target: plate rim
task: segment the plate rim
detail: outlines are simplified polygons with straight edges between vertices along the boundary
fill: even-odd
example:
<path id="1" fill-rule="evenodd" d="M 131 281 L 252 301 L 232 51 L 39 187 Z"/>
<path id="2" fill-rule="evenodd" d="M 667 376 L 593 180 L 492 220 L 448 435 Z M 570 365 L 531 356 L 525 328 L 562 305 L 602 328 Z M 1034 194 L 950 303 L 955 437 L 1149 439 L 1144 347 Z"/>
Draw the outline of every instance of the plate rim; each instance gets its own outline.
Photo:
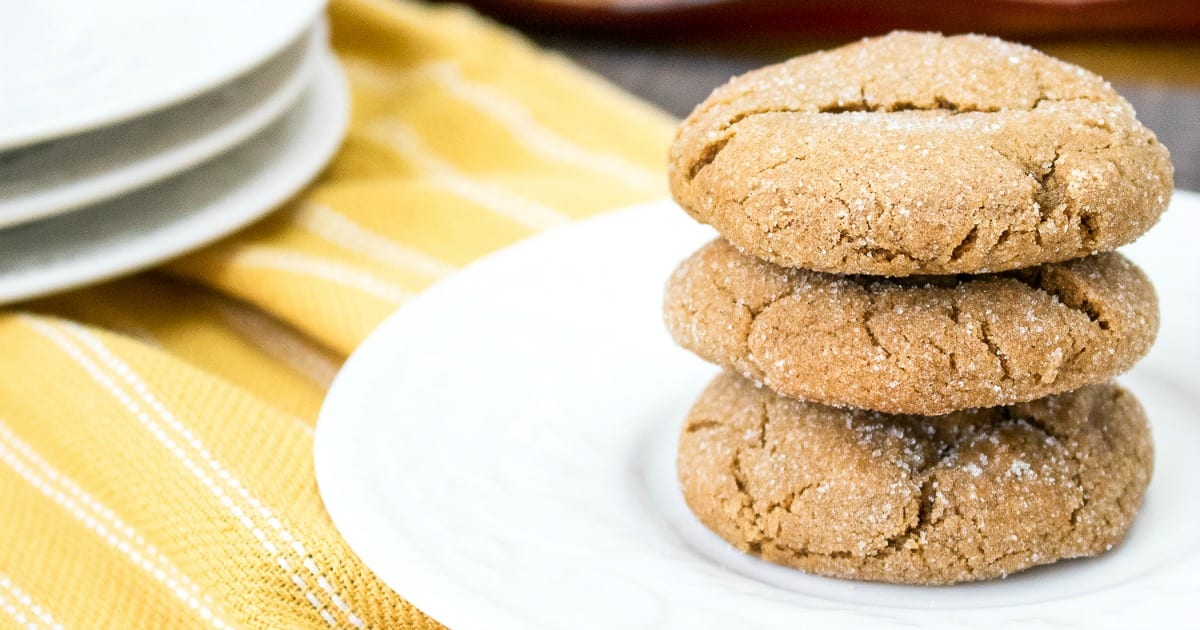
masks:
<path id="1" fill-rule="evenodd" d="M 313 78 L 324 45 L 322 24 L 317 24 L 264 65 L 212 91 L 175 105 L 120 124 L 50 141 L 48 143 L 96 142 L 96 135 L 127 132 L 134 126 L 190 125 L 188 118 L 202 117 L 203 100 L 227 89 L 238 90 L 256 74 L 275 62 L 291 66 L 286 75 L 279 77 L 269 91 L 260 94 L 245 107 L 229 114 L 204 135 L 190 136 L 156 152 L 138 155 L 82 178 L 66 178 L 51 186 L 32 186 L 11 198 L 0 198 L 0 229 L 61 215 L 87 206 L 94 205 L 154 184 L 213 159 L 245 142 L 280 118 L 299 100 Z"/>
<path id="2" fill-rule="evenodd" d="M 265 185 L 251 186 L 244 183 L 228 192 L 232 195 L 238 192 L 247 197 L 231 208 L 227 203 L 211 203 L 182 212 L 163 228 L 205 219 L 204 229 L 193 229 L 182 235 L 171 233 L 169 241 L 150 232 L 139 235 L 138 247 L 133 247 L 126 241 L 110 243 L 111 247 L 101 251 L 92 251 L 81 257 L 72 257 L 59 264 L 40 265 L 35 269 L 18 269 L 16 273 L 0 265 L 0 304 L 24 301 L 128 275 L 191 252 L 231 234 L 279 208 L 282 203 L 305 186 L 327 164 L 343 141 L 350 115 L 350 95 L 345 75 L 332 52 L 326 49 L 319 54 L 313 79 L 305 88 L 299 102 L 285 112 L 283 118 L 311 102 L 319 108 L 309 114 L 293 137 L 308 137 L 313 144 L 302 149 L 307 161 L 286 177 L 276 177 Z M 16 227 L 15 232 L 43 226 L 66 225 L 82 212 L 104 212 L 111 204 L 120 204 L 181 179 L 205 176 L 205 170 L 218 166 L 219 159 L 163 180 L 150 187 L 65 215 Z M 280 119 L 230 152 L 247 149 L 285 120 Z"/>
<path id="3" fill-rule="evenodd" d="M 328 437 L 334 430 L 329 428 L 332 423 L 323 421 L 329 404 L 341 382 L 346 382 L 357 368 L 379 343 L 371 344 L 372 339 L 385 338 L 400 319 L 402 312 L 413 305 L 436 299 L 448 281 L 478 267 L 492 264 L 496 259 L 510 257 L 528 247 L 532 243 L 551 238 L 558 238 L 562 233 L 586 230 L 593 222 L 610 220 L 619 213 L 657 206 L 671 199 L 665 197 L 607 210 L 592 216 L 533 234 L 468 263 L 449 276 L 436 282 L 408 300 L 377 325 L 347 358 L 333 379 L 322 403 L 314 430 L 313 445 L 314 474 L 320 498 L 338 533 L 368 569 L 375 573 L 388 587 L 440 623 L 452 628 L 489 628 L 497 621 L 491 616 L 473 614 L 445 598 L 434 589 L 426 588 L 427 581 L 415 579 L 408 580 L 371 566 L 365 558 L 379 555 L 379 547 L 373 543 L 374 532 L 356 525 L 343 495 L 323 491 L 334 477 L 335 440 Z M 521 628 L 520 620 L 512 620 L 516 625 L 503 626 Z"/>

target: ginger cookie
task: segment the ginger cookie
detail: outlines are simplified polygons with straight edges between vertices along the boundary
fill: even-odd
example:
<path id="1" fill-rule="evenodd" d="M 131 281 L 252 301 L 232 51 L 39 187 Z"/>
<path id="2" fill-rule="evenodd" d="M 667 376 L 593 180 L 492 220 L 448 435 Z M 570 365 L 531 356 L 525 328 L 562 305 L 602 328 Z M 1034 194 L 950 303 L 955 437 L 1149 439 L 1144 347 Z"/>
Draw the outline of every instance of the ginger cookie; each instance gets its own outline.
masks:
<path id="1" fill-rule="evenodd" d="M 780 265 L 830 272 L 895 276 L 994 272 L 1080 257 L 1131 242 L 1153 225 L 1167 206 L 1174 181 L 1167 149 L 1136 119 L 1134 109 L 1102 78 L 1030 48 L 992 38 L 899 32 L 752 71 L 715 90 L 681 125 L 670 151 L 670 184 L 674 198 L 693 217 L 712 226 L 742 250 Z"/>
<path id="2" fill-rule="evenodd" d="M 944 584 L 993 578 L 1057 560 L 1100 554 L 1122 541 L 1140 505 L 1153 468 L 1153 451 L 1148 424 L 1140 405 L 1130 393 L 1108 382 L 1028 403 L 933 417 L 892 415 L 840 409 L 783 397 L 728 372 L 713 380 L 690 412 L 679 445 L 678 474 L 685 500 L 702 523 L 739 549 L 776 563 L 831 577 L 916 584 Z"/>
<path id="3" fill-rule="evenodd" d="M 742 253 L 720 238 L 701 248 L 677 267 L 666 288 L 664 311 L 666 325 L 678 343 L 705 359 L 765 384 L 781 394 L 821 403 L 894 413 L 941 414 L 961 409 L 1023 402 L 1107 380 L 1128 369 L 1149 350 L 1158 330 L 1158 306 L 1153 287 L 1142 272 L 1115 252 L 996 274 L 892 278 L 838 275 L 780 267 Z"/>

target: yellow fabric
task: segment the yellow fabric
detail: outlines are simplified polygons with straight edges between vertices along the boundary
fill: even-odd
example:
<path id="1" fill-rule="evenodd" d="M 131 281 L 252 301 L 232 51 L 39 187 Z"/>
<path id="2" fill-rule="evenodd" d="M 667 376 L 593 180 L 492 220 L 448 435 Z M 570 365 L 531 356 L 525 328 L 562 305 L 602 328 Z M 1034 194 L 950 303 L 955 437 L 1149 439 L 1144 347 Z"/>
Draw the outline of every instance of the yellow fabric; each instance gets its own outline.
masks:
<path id="1" fill-rule="evenodd" d="M 600 211 L 666 195 L 662 167 L 673 121 L 571 65 L 462 9 L 385 0 L 335 0 L 329 10 L 333 43 L 350 80 L 354 103 L 350 133 L 335 160 L 307 191 L 265 221 L 198 254 L 140 276 L 0 311 L 0 589 L 0 627 L 440 628 L 374 577 L 339 538 L 321 504 L 311 468 L 312 428 L 322 396 L 341 362 L 378 322 L 414 294 L 466 263 L 537 231 Z"/>

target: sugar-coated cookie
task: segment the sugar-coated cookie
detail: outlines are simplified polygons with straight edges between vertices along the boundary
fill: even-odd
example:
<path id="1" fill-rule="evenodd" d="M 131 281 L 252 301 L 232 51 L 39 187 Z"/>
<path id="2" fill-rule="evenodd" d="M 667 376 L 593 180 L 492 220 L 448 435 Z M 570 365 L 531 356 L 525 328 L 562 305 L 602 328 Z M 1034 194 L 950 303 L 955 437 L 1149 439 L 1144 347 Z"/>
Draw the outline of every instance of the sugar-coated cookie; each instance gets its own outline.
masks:
<path id="1" fill-rule="evenodd" d="M 741 377 L 725 373 L 712 382 L 692 409 L 680 440 L 677 471 L 687 504 L 703 524 L 738 548 L 777 563 L 832 577 L 916 584 L 943 584 L 993 578 L 1062 559 L 1101 554 L 1122 541 L 1140 505 L 1153 468 L 1153 450 L 1146 418 L 1134 397 L 1110 382 L 1028 403 L 933 417 L 888 415 L 856 410 L 844 410 L 782 397 Z"/>
<path id="2" fill-rule="evenodd" d="M 742 250 L 780 265 L 830 272 L 896 276 L 1000 271 L 1074 258 L 1130 243 L 1155 223 L 1170 201 L 1173 173 L 1167 150 L 1136 118 L 1132 107 L 1098 76 L 1030 48 L 989 37 L 898 32 L 752 71 L 715 90 L 681 125 L 670 152 L 670 185 L 677 202 L 696 219 L 711 225 Z"/>
<path id="3" fill-rule="evenodd" d="M 1143 273 L 1121 255 L 1113 252 L 999 274 L 892 278 L 837 275 L 776 266 L 743 253 L 719 238 L 683 261 L 668 281 L 663 309 L 667 326 L 677 342 L 705 359 L 765 384 L 782 394 L 821 403 L 894 413 L 939 414 L 962 409 L 1022 402 L 1108 380 L 1129 368 L 1149 350 L 1158 329 L 1158 304 L 1153 288 Z"/>

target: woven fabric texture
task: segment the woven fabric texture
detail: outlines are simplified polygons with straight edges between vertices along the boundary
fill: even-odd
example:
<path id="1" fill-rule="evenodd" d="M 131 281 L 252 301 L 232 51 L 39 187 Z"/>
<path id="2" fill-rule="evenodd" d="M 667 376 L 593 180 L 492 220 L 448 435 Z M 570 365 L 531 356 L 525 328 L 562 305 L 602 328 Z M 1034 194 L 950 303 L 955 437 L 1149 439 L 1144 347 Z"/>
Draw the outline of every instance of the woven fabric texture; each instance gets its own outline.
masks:
<path id="1" fill-rule="evenodd" d="M 441 628 L 377 579 L 340 539 L 321 504 L 312 469 L 313 427 L 323 394 L 343 360 L 383 318 L 425 287 L 478 257 L 545 229 L 602 211 L 665 196 L 664 155 L 675 121 L 572 65 L 459 7 L 384 0 L 334 0 L 329 9 L 332 42 L 352 88 L 353 116 L 344 146 L 318 180 L 268 219 L 218 244 L 149 273 L 0 311 L 0 572 L 0 628 L 104 627 L 123 628 Z"/>

